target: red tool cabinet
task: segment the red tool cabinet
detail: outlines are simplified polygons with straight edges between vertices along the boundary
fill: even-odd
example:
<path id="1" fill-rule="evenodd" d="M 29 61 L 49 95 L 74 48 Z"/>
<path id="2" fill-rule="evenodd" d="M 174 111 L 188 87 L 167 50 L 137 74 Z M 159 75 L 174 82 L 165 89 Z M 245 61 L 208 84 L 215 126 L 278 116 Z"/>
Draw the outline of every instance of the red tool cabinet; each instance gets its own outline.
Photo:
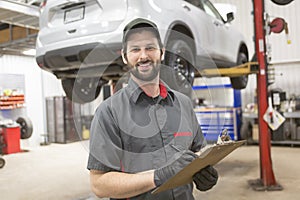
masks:
<path id="1" fill-rule="evenodd" d="M 0 133 L 2 136 L 2 153 L 4 154 L 8 154 L 20 152 L 20 127 L 18 126 L 14 126 L 16 127 L 0 127 Z"/>

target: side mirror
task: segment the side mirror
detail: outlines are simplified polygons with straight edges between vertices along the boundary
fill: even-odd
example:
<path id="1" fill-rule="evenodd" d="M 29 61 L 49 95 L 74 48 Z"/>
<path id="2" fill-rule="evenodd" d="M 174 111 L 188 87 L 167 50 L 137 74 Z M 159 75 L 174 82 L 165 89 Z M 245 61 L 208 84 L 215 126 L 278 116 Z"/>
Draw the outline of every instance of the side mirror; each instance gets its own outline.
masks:
<path id="1" fill-rule="evenodd" d="M 229 12 L 228 14 L 227 12 L 227 19 L 226 23 L 228 23 L 234 20 L 234 13 L 233 12 Z"/>

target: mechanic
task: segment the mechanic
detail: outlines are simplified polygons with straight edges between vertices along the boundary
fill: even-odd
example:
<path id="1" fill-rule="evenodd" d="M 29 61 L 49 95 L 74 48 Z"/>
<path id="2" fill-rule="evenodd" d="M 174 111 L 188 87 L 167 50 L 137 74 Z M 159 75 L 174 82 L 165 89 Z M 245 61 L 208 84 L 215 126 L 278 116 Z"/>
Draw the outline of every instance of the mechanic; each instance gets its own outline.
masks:
<path id="1" fill-rule="evenodd" d="M 90 150 L 87 168 L 90 170 L 90 178 L 92 191 L 99 197 L 108 197 L 112 199 L 157 200 L 188 200 L 193 199 L 193 183 L 182 186 L 156 194 L 151 194 L 151 191 L 162 184 L 194 160 L 198 156 L 194 153 L 199 151 L 206 143 L 194 112 L 190 98 L 176 91 L 170 89 L 159 77 L 160 67 L 165 67 L 160 63 L 163 59 L 165 50 L 162 44 L 158 28 L 153 22 L 141 18 L 131 21 L 124 29 L 123 36 L 122 58 L 124 62 L 130 69 L 130 78 L 127 86 L 123 88 L 101 103 L 96 111 L 91 125 Z M 218 180 L 218 173 L 213 167 L 207 166 L 193 176 L 194 183 L 201 192 L 212 188 Z"/>

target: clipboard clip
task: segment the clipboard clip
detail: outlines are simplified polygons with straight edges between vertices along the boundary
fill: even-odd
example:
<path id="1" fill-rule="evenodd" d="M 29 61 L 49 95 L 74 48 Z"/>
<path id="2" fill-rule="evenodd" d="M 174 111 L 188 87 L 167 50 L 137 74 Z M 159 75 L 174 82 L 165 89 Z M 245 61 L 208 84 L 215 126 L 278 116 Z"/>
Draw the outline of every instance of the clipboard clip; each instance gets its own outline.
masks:
<path id="1" fill-rule="evenodd" d="M 228 133 L 228 129 L 226 128 L 224 129 L 223 130 L 220 134 L 219 134 L 217 142 L 217 145 L 220 145 L 221 144 L 233 142 L 229 134 Z"/>

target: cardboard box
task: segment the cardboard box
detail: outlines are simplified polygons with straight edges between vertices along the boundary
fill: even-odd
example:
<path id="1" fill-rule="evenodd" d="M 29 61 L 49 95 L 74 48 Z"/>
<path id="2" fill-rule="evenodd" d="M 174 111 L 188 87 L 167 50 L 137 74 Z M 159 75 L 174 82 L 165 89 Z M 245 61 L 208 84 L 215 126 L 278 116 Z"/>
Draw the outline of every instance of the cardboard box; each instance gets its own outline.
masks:
<path id="1" fill-rule="evenodd" d="M 27 38 L 29 35 L 36 35 L 38 32 L 38 30 L 36 30 L 28 28 L 17 26 L 12 26 L 11 30 L 10 28 L 9 28 L 2 30 L 0 30 L 0 43 L 6 43 L 14 40 L 23 39 Z"/>

